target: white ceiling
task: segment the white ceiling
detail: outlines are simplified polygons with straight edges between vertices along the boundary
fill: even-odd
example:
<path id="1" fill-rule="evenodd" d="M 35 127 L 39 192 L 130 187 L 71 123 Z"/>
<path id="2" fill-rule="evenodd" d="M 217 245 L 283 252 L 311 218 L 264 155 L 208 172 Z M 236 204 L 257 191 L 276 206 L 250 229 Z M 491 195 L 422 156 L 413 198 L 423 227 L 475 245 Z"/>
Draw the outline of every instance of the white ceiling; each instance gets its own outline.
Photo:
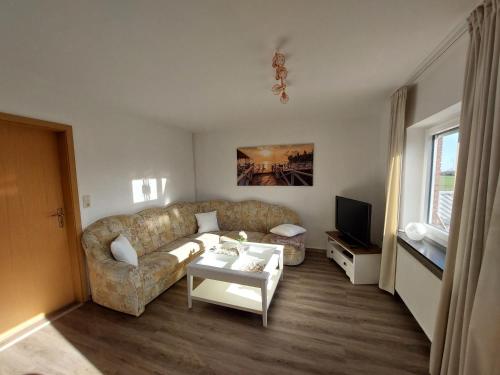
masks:
<path id="1" fill-rule="evenodd" d="M 456 25 L 463 21 L 476 2 L 472 0 L 351 0 L 307 1 L 275 0 L 126 1 L 120 0 L 74 1 L 4 1 L 0 5 L 0 82 L 5 90 L 17 90 L 18 100 L 33 101 L 30 95 L 43 93 L 46 104 L 63 113 L 67 108 L 56 107 L 59 98 L 88 105 L 89 110 L 104 110 L 144 117 L 197 131 L 248 125 L 278 125 L 293 121 L 312 122 L 374 113 L 384 98 L 408 79 L 418 65 Z M 283 106 L 270 90 L 274 83 L 271 59 L 276 47 L 281 47 L 287 57 L 290 102 Z"/>

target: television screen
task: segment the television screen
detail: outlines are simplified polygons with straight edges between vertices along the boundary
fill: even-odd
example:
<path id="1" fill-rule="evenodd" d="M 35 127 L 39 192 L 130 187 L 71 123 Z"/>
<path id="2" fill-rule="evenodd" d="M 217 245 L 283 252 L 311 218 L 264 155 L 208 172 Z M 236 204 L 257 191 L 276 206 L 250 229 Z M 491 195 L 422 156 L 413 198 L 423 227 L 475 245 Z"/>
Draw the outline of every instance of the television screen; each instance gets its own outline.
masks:
<path id="1" fill-rule="evenodd" d="M 359 201 L 343 197 L 336 196 L 336 229 L 352 241 L 356 242 L 364 246 L 370 246 L 371 206 L 369 203 Z"/>

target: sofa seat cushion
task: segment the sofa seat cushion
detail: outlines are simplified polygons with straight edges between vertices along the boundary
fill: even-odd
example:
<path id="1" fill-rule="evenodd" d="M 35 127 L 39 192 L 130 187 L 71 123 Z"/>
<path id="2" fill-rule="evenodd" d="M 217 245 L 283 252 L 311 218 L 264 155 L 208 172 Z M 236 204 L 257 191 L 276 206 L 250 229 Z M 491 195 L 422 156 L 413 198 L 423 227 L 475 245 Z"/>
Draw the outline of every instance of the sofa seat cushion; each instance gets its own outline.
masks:
<path id="1" fill-rule="evenodd" d="M 177 258 L 167 252 L 161 252 L 157 251 L 143 256 L 139 258 L 139 271 L 143 282 L 144 298 L 148 301 L 161 287 L 174 271 L 178 263 Z"/>
<path id="2" fill-rule="evenodd" d="M 221 234 L 226 233 L 220 231 L 218 232 L 196 233 L 191 235 L 187 237 L 191 240 L 203 245 L 204 249 L 207 249 L 219 243 L 220 241 Z"/>
<path id="3" fill-rule="evenodd" d="M 143 290 L 145 303 L 148 303 L 164 291 L 182 276 L 185 271 L 185 265 L 200 254 L 203 250 L 203 246 L 186 238 L 181 238 L 161 247 L 156 251 L 145 255 L 139 258 L 139 270 L 143 283 Z"/>
<path id="4" fill-rule="evenodd" d="M 264 242 L 262 240 L 266 235 L 265 233 L 259 232 L 245 231 L 248 237 L 247 241 L 250 242 L 259 242 L 257 243 Z M 221 241 L 234 241 L 238 239 L 239 237 L 239 232 L 241 231 L 227 231 L 229 232 L 224 232 L 221 236 Z"/>
<path id="5" fill-rule="evenodd" d="M 177 264 L 183 263 L 191 260 L 196 257 L 202 252 L 204 251 L 204 247 L 202 243 L 198 242 L 187 237 L 173 241 L 159 248 L 156 252 L 165 252 L 169 254 L 175 258 Z"/>

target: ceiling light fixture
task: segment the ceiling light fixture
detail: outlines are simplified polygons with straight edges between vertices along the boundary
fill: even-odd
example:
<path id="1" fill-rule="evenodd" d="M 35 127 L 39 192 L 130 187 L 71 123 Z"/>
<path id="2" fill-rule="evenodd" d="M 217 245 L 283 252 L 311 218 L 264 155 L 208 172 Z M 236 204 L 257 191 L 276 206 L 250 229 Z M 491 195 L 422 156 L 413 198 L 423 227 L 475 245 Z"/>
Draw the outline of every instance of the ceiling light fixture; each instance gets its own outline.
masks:
<path id="1" fill-rule="evenodd" d="M 281 82 L 272 86 L 272 91 L 275 95 L 279 95 L 281 103 L 285 104 L 289 101 L 289 97 L 286 92 L 286 80 L 288 72 L 285 66 L 284 67 L 285 61 L 285 55 L 279 52 L 275 52 L 272 61 L 272 66 L 275 70 L 275 80 L 279 81 Z"/>

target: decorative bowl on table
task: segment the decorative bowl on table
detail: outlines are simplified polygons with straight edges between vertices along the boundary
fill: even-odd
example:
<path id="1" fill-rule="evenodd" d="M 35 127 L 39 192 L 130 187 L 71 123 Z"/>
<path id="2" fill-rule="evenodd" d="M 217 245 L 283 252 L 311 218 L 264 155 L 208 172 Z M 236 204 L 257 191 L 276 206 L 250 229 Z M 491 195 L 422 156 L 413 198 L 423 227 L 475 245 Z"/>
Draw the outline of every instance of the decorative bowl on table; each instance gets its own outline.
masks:
<path id="1" fill-rule="evenodd" d="M 224 243 L 213 246 L 210 250 L 213 254 L 223 255 L 234 256 L 239 256 L 240 254 L 238 247 L 239 244 L 236 242 L 224 242 Z"/>

